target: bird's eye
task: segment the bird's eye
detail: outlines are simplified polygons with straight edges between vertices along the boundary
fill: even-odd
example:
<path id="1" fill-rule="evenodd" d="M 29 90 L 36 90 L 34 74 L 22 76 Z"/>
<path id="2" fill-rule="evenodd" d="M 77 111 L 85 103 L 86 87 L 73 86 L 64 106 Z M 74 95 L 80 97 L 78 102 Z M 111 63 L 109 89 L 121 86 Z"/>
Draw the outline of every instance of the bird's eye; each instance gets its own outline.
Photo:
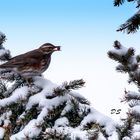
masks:
<path id="1" fill-rule="evenodd" d="M 50 50 L 53 48 L 49 47 L 47 48 Z"/>
<path id="2" fill-rule="evenodd" d="M 49 47 L 50 50 L 54 49 L 52 48 L 54 47 Z"/>

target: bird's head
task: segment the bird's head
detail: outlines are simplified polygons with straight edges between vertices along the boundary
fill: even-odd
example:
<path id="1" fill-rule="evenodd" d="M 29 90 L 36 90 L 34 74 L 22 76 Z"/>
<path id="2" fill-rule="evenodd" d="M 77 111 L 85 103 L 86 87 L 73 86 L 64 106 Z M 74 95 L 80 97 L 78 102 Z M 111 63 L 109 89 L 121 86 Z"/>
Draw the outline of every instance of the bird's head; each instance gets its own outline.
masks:
<path id="1" fill-rule="evenodd" d="M 50 43 L 46 43 L 42 45 L 38 48 L 42 51 L 42 52 L 46 54 L 50 54 L 54 52 L 55 51 L 60 51 L 60 46 L 56 46 Z"/>

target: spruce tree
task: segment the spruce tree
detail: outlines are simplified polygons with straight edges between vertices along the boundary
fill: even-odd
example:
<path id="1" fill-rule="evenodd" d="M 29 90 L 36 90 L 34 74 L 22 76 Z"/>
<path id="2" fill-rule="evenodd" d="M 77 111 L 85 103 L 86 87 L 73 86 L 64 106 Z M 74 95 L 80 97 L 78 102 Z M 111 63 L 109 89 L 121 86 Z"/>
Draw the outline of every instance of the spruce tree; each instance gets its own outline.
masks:
<path id="1" fill-rule="evenodd" d="M 131 33 L 135 33 L 139 28 L 140 24 L 140 9 L 139 11 L 140 4 L 140 0 L 127 0 L 127 2 L 136 3 L 136 7 L 138 10 L 133 16 L 129 18 L 126 22 L 119 26 L 121 27 L 120 28 L 116 30 L 119 31 L 123 31 L 129 33 L 127 34 Z M 124 4 L 125 0 L 114 0 L 114 6 L 118 6 L 118 7 L 123 4 Z"/>
<path id="2" fill-rule="evenodd" d="M 118 62 L 119 64 L 116 68 L 116 69 L 118 72 L 127 73 L 129 77 L 128 82 L 130 84 L 132 83 L 137 86 L 138 91 L 129 91 L 125 90 L 125 93 L 123 98 L 122 101 L 123 102 L 127 103 L 129 106 L 127 113 L 127 117 L 120 120 L 124 123 L 118 127 L 118 129 L 120 137 L 121 140 L 140 140 L 140 95 L 140 55 L 136 55 L 135 52 L 134 48 L 127 48 L 122 45 L 121 44 L 119 41 L 115 41 L 114 44 L 114 49 L 109 51 L 108 54 L 109 57 L 114 60 Z M 140 23 L 140 9 L 139 11 L 140 4 L 140 0 L 127 0 L 127 2 L 131 2 L 136 3 L 136 7 L 138 10 L 136 13 L 123 24 L 120 27 L 117 31 L 125 31 L 129 34 L 130 33 L 134 33 L 139 29 Z M 125 1 L 126 0 L 114 0 L 114 6 L 118 6 L 122 5 Z"/>
<path id="3" fill-rule="evenodd" d="M 128 82 L 128 83 L 132 83 L 136 85 L 138 89 L 138 91 L 127 91 L 126 89 L 122 102 L 124 102 L 128 104 L 129 106 L 129 108 L 127 112 L 127 117 L 122 119 L 123 124 L 118 127 L 119 134 L 120 136 L 120 140 L 140 140 L 140 66 L 139 68 L 140 60 L 140 55 L 135 55 L 135 50 L 132 48 L 127 48 L 121 45 L 122 44 L 118 41 L 115 41 L 114 44 L 114 49 L 109 51 L 108 54 L 109 57 L 114 60 L 118 62 L 119 64 L 116 68 L 116 69 L 118 72 L 127 73 L 129 77 Z"/>
<path id="4" fill-rule="evenodd" d="M 74 91 L 84 86 L 85 82 L 81 79 L 62 83 L 62 85 L 58 85 L 50 81 L 43 76 L 39 76 L 33 77 L 32 84 L 28 83 L 22 76 L 14 72 L 4 69 L 6 70 L 0 70 L 0 139 L 7 140 L 70 140 L 112 140 L 115 136 L 117 140 L 116 123 L 111 119 L 95 110 L 90 104 L 88 100 L 78 93 Z M 9 60 L 11 58 L 10 51 L 5 49 L 3 46 L 6 37 L 2 32 L 0 35 L 0 58 L 2 63 Z"/>

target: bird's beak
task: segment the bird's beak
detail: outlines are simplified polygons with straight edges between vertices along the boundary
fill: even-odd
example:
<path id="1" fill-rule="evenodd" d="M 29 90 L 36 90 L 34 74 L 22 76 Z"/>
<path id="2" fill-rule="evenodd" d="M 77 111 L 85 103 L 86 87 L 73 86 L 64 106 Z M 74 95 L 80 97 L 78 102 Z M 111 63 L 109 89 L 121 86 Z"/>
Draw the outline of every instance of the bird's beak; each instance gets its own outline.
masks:
<path id="1" fill-rule="evenodd" d="M 53 50 L 56 51 L 61 51 L 60 48 L 62 47 L 58 46 L 55 46 Z"/>

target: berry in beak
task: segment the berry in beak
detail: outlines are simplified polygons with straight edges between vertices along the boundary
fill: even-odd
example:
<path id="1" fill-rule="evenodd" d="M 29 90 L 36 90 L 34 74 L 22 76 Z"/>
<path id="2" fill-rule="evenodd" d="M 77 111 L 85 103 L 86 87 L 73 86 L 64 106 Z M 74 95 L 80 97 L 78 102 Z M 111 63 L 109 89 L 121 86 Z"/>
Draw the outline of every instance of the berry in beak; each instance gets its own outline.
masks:
<path id="1" fill-rule="evenodd" d="M 56 51 L 60 51 L 61 46 L 60 48 L 60 46 L 55 46 L 53 50 Z"/>

